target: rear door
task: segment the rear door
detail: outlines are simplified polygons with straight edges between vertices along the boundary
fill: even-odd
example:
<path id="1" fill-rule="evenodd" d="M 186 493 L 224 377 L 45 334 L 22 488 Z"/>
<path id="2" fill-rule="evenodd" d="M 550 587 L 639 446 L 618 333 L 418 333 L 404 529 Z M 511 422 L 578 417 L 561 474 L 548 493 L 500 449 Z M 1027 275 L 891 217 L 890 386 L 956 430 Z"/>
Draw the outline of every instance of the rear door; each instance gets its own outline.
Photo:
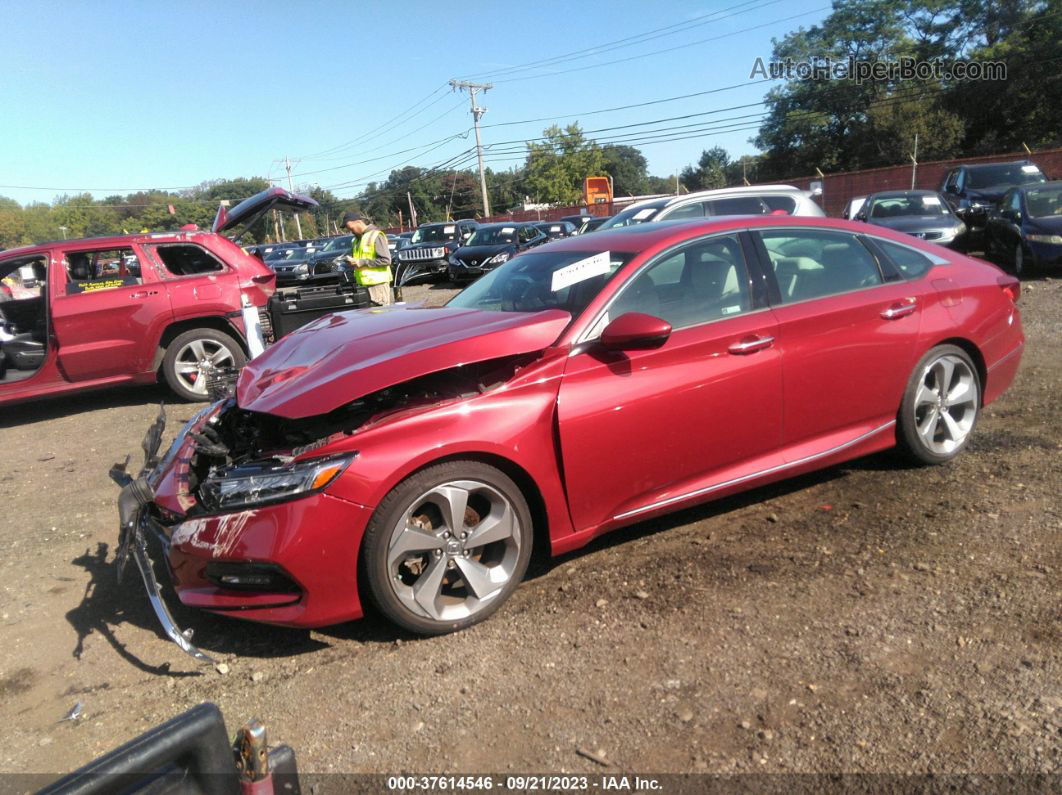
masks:
<path id="1" fill-rule="evenodd" d="M 225 262 L 215 253 L 194 239 L 183 241 L 151 243 L 146 246 L 157 265 L 176 320 L 207 316 L 222 316 L 239 310 L 239 277 L 234 266 Z"/>
<path id="2" fill-rule="evenodd" d="M 57 342 L 58 365 L 66 379 L 72 382 L 147 372 L 150 368 L 155 350 L 152 335 L 171 318 L 169 300 L 153 269 L 142 265 L 143 252 L 134 244 L 87 246 L 83 242 L 61 249 L 62 267 L 53 270 L 62 280 L 53 282 L 51 307 L 52 323 Z"/>
<path id="3" fill-rule="evenodd" d="M 596 335 L 610 320 L 632 311 L 663 318 L 674 327 L 669 340 L 657 349 L 611 353 L 584 342 L 569 359 L 559 393 L 559 431 L 564 472 L 573 521 L 579 530 L 634 515 L 687 498 L 695 491 L 728 480 L 742 463 L 777 451 L 781 440 L 781 368 L 778 350 L 772 346 L 776 320 L 753 290 L 738 234 L 697 239 L 660 255 L 629 280 L 594 326 Z"/>
<path id="4" fill-rule="evenodd" d="M 881 262 L 857 234 L 806 228 L 770 228 L 753 233 L 770 285 L 774 315 L 778 322 L 777 344 L 781 355 L 784 393 L 783 436 L 791 460 L 837 446 L 894 421 L 915 360 L 921 319 L 920 286 L 904 281 L 888 262 Z"/>

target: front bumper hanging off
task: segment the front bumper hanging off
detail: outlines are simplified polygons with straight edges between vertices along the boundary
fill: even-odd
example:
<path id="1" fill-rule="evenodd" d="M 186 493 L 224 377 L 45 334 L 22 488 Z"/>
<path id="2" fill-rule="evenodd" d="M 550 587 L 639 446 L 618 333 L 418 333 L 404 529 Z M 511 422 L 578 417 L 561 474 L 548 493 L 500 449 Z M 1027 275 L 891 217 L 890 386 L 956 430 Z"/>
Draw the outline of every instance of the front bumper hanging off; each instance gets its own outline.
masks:
<path id="1" fill-rule="evenodd" d="M 118 499 L 120 525 L 116 561 L 118 580 L 122 581 L 130 556 L 136 562 L 153 609 L 166 635 L 185 652 L 200 662 L 213 664 L 214 660 L 190 642 L 192 630 L 181 631 L 165 603 L 148 549 L 147 533 L 151 533 L 164 540 L 166 536 L 161 526 L 150 514 L 149 507 L 155 497 L 151 483 L 151 476 L 160 463 L 157 456 L 166 422 L 165 408 L 161 405 L 159 414 L 142 442 L 145 458 L 144 466 L 135 478 L 126 471 L 129 461 L 128 456 L 124 463 L 116 464 L 110 470 L 110 476 L 121 489 Z"/>

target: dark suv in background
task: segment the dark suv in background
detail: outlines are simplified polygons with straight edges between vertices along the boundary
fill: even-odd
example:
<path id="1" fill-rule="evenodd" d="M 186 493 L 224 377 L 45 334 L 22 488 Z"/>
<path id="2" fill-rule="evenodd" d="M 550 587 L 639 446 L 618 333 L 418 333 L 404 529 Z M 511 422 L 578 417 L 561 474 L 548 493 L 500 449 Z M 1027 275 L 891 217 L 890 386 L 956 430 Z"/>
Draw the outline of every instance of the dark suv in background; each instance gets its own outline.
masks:
<path id="1" fill-rule="evenodd" d="M 467 241 L 480 225 L 475 221 L 468 218 L 463 220 L 421 224 L 412 235 L 407 246 L 396 251 L 394 265 L 396 281 L 400 282 L 419 274 L 446 275 L 450 256 Z"/>
<path id="2" fill-rule="evenodd" d="M 1038 166 L 1028 161 L 955 166 L 946 173 L 940 191 L 953 210 L 966 225 L 968 236 L 967 245 L 981 245 L 989 209 L 995 207 L 1006 192 L 1014 187 L 1045 182 L 1046 178 Z"/>

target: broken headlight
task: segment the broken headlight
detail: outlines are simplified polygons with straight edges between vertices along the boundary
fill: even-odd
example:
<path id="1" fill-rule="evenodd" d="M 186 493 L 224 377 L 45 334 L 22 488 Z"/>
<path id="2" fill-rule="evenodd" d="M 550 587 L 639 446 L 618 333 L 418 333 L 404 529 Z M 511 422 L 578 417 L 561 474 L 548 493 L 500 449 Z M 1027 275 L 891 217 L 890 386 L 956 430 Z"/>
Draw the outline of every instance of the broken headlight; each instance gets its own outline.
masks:
<path id="1" fill-rule="evenodd" d="M 336 479 L 349 465 L 357 454 L 351 454 L 284 464 L 269 464 L 237 466 L 211 474 L 203 483 L 200 489 L 200 495 L 205 506 L 211 510 L 221 510 L 251 507 L 298 498 L 319 491 Z"/>

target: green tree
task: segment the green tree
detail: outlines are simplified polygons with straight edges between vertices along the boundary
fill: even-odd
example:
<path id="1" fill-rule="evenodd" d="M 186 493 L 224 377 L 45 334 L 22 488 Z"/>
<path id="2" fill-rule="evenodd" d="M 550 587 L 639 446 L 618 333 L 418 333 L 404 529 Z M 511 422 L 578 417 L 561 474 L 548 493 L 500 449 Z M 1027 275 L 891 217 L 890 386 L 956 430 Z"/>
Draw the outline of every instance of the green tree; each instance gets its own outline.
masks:
<path id="1" fill-rule="evenodd" d="M 703 151 L 696 166 L 688 166 L 683 169 L 680 175 L 680 183 L 690 192 L 720 188 L 725 187 L 728 183 L 728 169 L 731 162 L 728 152 L 723 147 L 715 147 Z"/>
<path id="2" fill-rule="evenodd" d="M 632 196 L 645 194 L 648 190 L 648 179 L 647 160 L 636 147 L 621 145 L 608 145 L 602 147 L 603 163 L 603 172 L 612 178 L 614 196 Z"/>
<path id="3" fill-rule="evenodd" d="M 583 182 L 586 177 L 600 174 L 604 164 L 604 157 L 601 149 L 595 142 L 586 140 L 577 122 L 562 129 L 555 124 L 544 131 L 544 141 L 528 143 L 525 167 L 527 189 L 533 201 L 563 204 L 575 204 L 582 200 Z"/>

